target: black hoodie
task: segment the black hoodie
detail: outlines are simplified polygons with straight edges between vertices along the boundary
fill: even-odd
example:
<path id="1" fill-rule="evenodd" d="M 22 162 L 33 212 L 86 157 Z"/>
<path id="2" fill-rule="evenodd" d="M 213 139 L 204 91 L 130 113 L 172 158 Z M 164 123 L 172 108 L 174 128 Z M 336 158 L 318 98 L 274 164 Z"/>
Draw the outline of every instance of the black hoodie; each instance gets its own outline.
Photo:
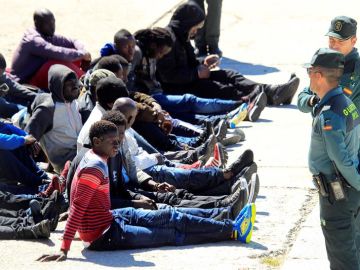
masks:
<path id="1" fill-rule="evenodd" d="M 49 86 L 50 94 L 46 93 L 38 95 L 32 104 L 30 112 L 31 116 L 28 123 L 25 128 L 26 132 L 34 136 L 41 144 L 43 149 L 57 172 L 61 170 L 66 161 L 74 158 L 76 154 L 76 140 L 82 126 L 81 119 L 76 101 L 69 103 L 64 100 L 63 91 L 64 82 L 70 78 L 77 78 L 75 73 L 70 69 L 62 65 L 53 65 L 49 70 Z"/>
<path id="2" fill-rule="evenodd" d="M 179 6 L 174 13 L 167 28 L 172 35 L 174 42 L 172 49 L 170 52 L 157 62 L 157 75 L 163 86 L 174 84 L 185 84 L 193 82 L 198 79 L 197 66 L 200 64 L 196 58 L 194 53 L 194 49 L 188 39 L 190 29 L 205 20 L 205 15 L 203 11 L 195 2 L 190 1 Z"/>

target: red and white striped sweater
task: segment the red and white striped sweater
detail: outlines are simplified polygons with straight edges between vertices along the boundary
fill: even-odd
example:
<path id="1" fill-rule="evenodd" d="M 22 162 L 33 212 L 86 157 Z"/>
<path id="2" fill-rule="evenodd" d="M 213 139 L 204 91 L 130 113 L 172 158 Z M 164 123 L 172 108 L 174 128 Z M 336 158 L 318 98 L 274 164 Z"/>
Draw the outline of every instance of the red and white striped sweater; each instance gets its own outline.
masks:
<path id="1" fill-rule="evenodd" d="M 70 250 L 70 246 L 76 232 L 78 232 L 81 240 L 88 242 L 92 242 L 102 235 L 105 230 L 110 226 L 113 218 L 110 211 L 111 207 L 110 202 L 109 185 L 108 168 L 105 160 L 90 150 L 84 156 L 77 169 L 72 183 L 70 199 L 71 202 L 69 215 L 65 229 L 61 250 Z"/>

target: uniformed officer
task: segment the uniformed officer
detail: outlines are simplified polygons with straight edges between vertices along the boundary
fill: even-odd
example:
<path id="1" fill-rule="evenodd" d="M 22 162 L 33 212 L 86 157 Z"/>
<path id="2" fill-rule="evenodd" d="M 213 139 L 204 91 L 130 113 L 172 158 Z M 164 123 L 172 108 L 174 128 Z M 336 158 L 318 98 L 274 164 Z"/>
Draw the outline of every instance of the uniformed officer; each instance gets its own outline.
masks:
<path id="1" fill-rule="evenodd" d="M 315 106 L 313 112 L 313 124 L 309 154 L 309 169 L 313 175 L 315 184 L 319 188 L 321 224 L 326 243 L 326 247 L 331 269 L 342 269 L 347 270 L 360 269 L 359 251 L 356 246 L 355 235 L 356 237 L 355 220 L 360 208 L 360 176 L 358 168 L 359 164 L 358 152 L 359 154 L 360 119 L 359 112 L 353 102 L 343 94 L 343 90 L 339 83 L 344 67 L 344 57 L 342 53 L 326 48 L 317 50 L 310 63 L 306 65 L 310 80 L 310 89 L 319 97 L 319 101 Z"/>
<path id="2" fill-rule="evenodd" d="M 357 27 L 357 23 L 354 19 L 344 16 L 337 16 L 332 21 L 328 33 L 326 34 L 329 38 L 329 48 L 341 52 L 345 57 L 345 64 L 343 76 L 341 77 L 340 84 L 342 86 L 344 94 L 350 98 L 355 103 L 356 107 L 360 109 L 360 57 L 357 49 L 354 47 L 357 40 L 356 33 Z M 320 99 L 313 93 L 309 87 L 308 87 L 299 93 L 297 105 L 302 112 L 310 112 L 312 108 Z"/>

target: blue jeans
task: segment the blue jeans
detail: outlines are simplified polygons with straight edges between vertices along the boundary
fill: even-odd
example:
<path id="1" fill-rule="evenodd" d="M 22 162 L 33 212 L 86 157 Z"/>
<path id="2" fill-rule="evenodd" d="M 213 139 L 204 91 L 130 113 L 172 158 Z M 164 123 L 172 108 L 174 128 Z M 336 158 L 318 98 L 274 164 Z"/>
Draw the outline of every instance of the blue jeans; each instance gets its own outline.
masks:
<path id="1" fill-rule="evenodd" d="M 224 114 L 234 109 L 240 104 L 236 101 L 230 100 L 218 99 L 216 98 L 212 99 L 200 98 L 196 96 L 191 94 L 177 95 L 172 95 L 156 94 L 151 96 L 161 105 L 163 109 L 171 113 L 181 113 L 204 114 Z"/>
<path id="2" fill-rule="evenodd" d="M 236 108 L 240 104 L 235 101 L 231 100 L 227 100 L 214 98 L 215 99 L 200 98 L 192 94 L 176 95 L 154 94 L 156 95 L 151 96 L 161 105 L 163 109 L 169 112 L 173 118 L 177 118 L 190 123 L 195 124 L 199 124 L 205 121 L 214 121 L 219 118 L 224 118 L 228 112 Z"/>
<path id="3" fill-rule="evenodd" d="M 187 245 L 218 241 L 229 240 L 233 229 L 232 220 L 216 221 L 210 218 L 205 218 L 183 213 L 174 209 L 169 209 L 153 211 L 149 210 L 142 210 L 131 208 L 115 209 L 112 212 L 114 219 L 109 229 L 99 238 L 91 243 L 89 249 L 98 250 L 108 250 L 125 249 L 154 247 L 168 245 Z"/>
<path id="4" fill-rule="evenodd" d="M 201 208 L 195 208 L 177 207 L 173 208 L 175 207 L 166 204 L 160 203 L 158 203 L 157 206 L 159 210 L 169 210 L 174 209 L 177 211 L 182 213 L 204 218 L 215 218 L 221 213 L 224 211 L 230 211 L 230 207 L 212 208 L 205 209 Z"/>
<path id="5" fill-rule="evenodd" d="M 47 174 L 37 166 L 34 160 L 30 156 L 25 146 L 23 146 L 13 150 L 0 150 L 0 158 L 1 162 L 0 169 L 0 178 L 6 179 L 8 182 L 12 181 L 16 184 L 18 182 L 26 186 L 31 187 L 36 187 L 42 184 L 42 180 L 48 178 Z"/>
<path id="6" fill-rule="evenodd" d="M 187 170 L 179 168 L 172 167 L 168 167 L 163 165 L 157 165 L 149 168 L 144 171 L 152 177 L 156 181 L 161 183 L 166 182 L 174 186 L 178 189 L 185 189 L 189 191 L 197 194 L 208 195 L 222 195 L 229 194 L 232 183 L 232 180 L 225 180 L 223 174 L 221 170 L 217 168 L 201 169 L 197 169 Z M 216 191 L 210 194 L 205 191 L 211 189 L 215 189 Z"/>

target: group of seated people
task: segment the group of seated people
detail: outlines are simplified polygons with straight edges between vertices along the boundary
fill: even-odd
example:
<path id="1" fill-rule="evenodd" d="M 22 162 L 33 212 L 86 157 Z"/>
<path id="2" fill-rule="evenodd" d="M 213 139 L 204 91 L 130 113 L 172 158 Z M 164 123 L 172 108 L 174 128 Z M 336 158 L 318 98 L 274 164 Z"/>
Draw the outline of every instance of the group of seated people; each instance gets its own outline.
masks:
<path id="1" fill-rule="evenodd" d="M 34 28 L 26 31 L 13 56 L 11 67 L 7 68 L 5 58 L 0 54 L 0 139 L 0 239 L 23 239 L 48 238 L 57 225 L 60 216 L 67 220 L 60 254 L 42 257 L 41 260 L 65 260 L 76 231 L 87 248 L 95 250 L 107 250 L 175 245 L 184 245 L 235 239 L 246 243 L 250 241 L 256 213 L 254 202 L 259 191 L 259 180 L 252 150 L 245 150 L 232 164 L 227 165 L 228 156 L 224 146 L 244 140 L 244 133 L 237 127 L 241 121 L 257 121 L 266 105 L 278 106 L 290 104 L 299 84 L 299 78 L 293 74 L 288 82 L 278 85 L 257 83 L 234 71 L 220 69 L 218 55 L 209 55 L 202 59 L 196 59 L 191 41 L 204 23 L 205 13 L 196 3 L 190 1 L 178 6 L 166 28 L 157 27 L 139 30 L 133 34 L 123 28 L 115 33 L 113 42 L 107 43 L 101 48 L 99 57 L 93 60 L 81 42 L 55 34 L 55 18 L 51 11 L 44 9 L 34 11 Z M 227 138 L 228 128 L 234 128 L 235 133 Z"/>

